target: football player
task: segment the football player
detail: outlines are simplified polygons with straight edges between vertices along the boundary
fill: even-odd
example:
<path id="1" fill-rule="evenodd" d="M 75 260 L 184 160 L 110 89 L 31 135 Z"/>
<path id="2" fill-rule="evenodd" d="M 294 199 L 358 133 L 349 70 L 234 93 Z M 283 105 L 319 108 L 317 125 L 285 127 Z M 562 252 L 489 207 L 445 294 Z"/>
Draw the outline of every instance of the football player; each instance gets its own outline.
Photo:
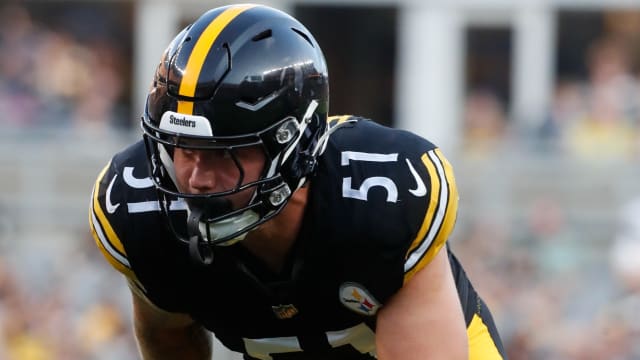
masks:
<path id="1" fill-rule="evenodd" d="M 488 308 L 471 286 L 461 266 L 446 244 L 456 219 L 458 196 L 452 167 L 438 148 L 420 136 L 352 116 L 328 117 L 329 87 L 327 68 L 319 45 L 301 23 L 283 12 L 261 5 L 234 5 L 211 9 L 179 33 L 165 50 L 153 78 L 142 119 L 143 139 L 115 155 L 98 176 L 92 195 L 90 223 L 96 243 L 110 264 L 127 277 L 133 298 L 135 333 L 143 359 L 211 359 L 211 332 L 229 349 L 244 354 L 244 359 L 343 360 L 385 359 L 503 359 L 504 351 Z"/>

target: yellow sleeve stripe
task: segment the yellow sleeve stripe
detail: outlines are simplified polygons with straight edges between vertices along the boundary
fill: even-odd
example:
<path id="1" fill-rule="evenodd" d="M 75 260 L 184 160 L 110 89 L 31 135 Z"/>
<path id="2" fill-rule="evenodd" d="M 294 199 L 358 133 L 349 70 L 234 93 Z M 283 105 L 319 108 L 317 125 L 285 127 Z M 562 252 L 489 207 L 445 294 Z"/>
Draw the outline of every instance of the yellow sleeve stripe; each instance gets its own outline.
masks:
<path id="1" fill-rule="evenodd" d="M 91 213 L 90 225 L 94 239 L 98 247 L 102 251 L 103 255 L 111 265 L 113 267 L 120 272 L 133 281 L 137 282 L 137 278 L 131 269 L 128 260 L 125 258 L 120 260 L 113 256 L 113 251 L 106 247 L 103 240 L 104 236 L 100 228 L 96 228 L 97 221 L 93 215 L 93 213 Z"/>
<path id="2" fill-rule="evenodd" d="M 327 120 L 330 125 L 333 126 L 337 125 L 346 121 L 353 116 L 351 115 L 342 115 L 338 116 L 329 116 Z"/>
<path id="3" fill-rule="evenodd" d="M 454 226 L 458 207 L 458 194 L 451 166 L 438 148 L 425 153 L 421 158 L 429 174 L 431 187 L 429 203 L 425 217 L 417 235 L 409 249 L 404 267 L 405 275 L 404 279 L 405 283 L 418 271 L 428 264 L 444 245 Z"/>
<path id="4" fill-rule="evenodd" d="M 113 267 L 129 277 L 134 278 L 133 274 L 130 269 L 130 265 L 123 246 L 120 240 L 102 210 L 98 198 L 100 183 L 110 164 L 107 164 L 98 177 L 95 184 L 92 195 L 92 204 L 89 216 L 89 222 L 95 242 L 105 257 Z"/>
<path id="5" fill-rule="evenodd" d="M 469 346 L 469 360 L 499 360 L 503 359 L 491 335 L 491 333 L 486 325 L 478 314 L 474 314 L 471 322 L 467 329 L 467 333 Z"/>
<path id="6" fill-rule="evenodd" d="M 431 226 L 431 224 L 438 202 L 440 190 L 440 183 L 438 180 L 438 175 L 435 166 L 431 161 L 427 153 L 422 155 L 421 159 L 428 171 L 430 182 L 430 197 L 426 215 L 425 216 L 422 224 L 416 237 L 413 241 L 407 253 L 410 254 L 417 248 L 418 248 L 425 238 L 427 231 Z"/>

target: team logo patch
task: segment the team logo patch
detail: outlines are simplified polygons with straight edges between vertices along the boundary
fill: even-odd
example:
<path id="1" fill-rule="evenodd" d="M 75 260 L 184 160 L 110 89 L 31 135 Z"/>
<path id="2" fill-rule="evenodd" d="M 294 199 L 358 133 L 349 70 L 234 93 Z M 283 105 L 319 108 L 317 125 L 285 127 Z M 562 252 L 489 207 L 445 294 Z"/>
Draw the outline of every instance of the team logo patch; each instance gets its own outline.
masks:
<path id="1" fill-rule="evenodd" d="M 283 304 L 276 306 L 272 306 L 272 309 L 274 313 L 278 319 L 288 319 L 298 314 L 298 309 L 292 304 L 281 305 Z"/>
<path id="2" fill-rule="evenodd" d="M 340 300 L 345 307 L 360 314 L 371 316 L 375 315 L 380 307 L 380 303 L 361 285 L 356 283 L 346 282 L 341 285 L 339 292 Z"/>

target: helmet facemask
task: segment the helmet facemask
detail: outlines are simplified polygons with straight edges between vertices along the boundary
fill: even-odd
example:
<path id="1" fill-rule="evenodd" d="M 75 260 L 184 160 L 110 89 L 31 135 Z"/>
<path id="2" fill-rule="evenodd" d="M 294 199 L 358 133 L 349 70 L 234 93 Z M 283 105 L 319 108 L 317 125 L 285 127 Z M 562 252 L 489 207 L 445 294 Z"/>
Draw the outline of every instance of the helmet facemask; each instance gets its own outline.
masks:
<path id="1" fill-rule="evenodd" d="M 313 169 L 319 145 L 318 141 L 326 131 L 326 123 L 314 113 L 317 107 L 317 101 L 311 101 L 302 119 L 288 116 L 263 131 L 248 135 L 223 137 L 194 135 L 175 132 L 165 126 L 156 126 L 148 116 L 143 117 L 142 126 L 153 181 L 160 195 L 162 211 L 169 217 L 172 202 L 186 202 L 188 211 L 186 232 L 177 230 L 181 227 L 169 221 L 171 229 L 181 241 L 189 244 L 191 254 L 206 264 L 212 260 L 211 245 L 227 246 L 243 239 L 247 233 L 278 214 L 286 204 L 294 191 L 304 185 L 307 176 Z M 190 193 L 181 188 L 176 169 L 176 153 L 196 151 L 218 153 L 212 156 L 225 158 L 227 175 L 235 179 L 232 185 L 211 193 Z M 264 156 L 264 163 L 257 179 L 247 179 L 247 171 L 243 164 L 243 153 L 249 151 L 261 151 Z M 243 192 L 248 199 L 246 203 L 233 205 L 229 198 Z M 193 117 L 178 114 L 187 121 Z M 172 112 L 166 112 L 167 116 L 178 117 Z"/>

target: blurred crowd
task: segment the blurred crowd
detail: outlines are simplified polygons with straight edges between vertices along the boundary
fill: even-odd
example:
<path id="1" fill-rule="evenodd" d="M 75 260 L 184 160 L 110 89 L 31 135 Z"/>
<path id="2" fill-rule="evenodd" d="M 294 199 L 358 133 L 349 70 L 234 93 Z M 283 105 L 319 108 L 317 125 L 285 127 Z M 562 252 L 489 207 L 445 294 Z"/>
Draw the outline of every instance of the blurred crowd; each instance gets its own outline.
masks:
<path id="1" fill-rule="evenodd" d="M 126 90 L 129 86 L 127 75 L 129 63 L 122 46 L 106 34 L 87 37 L 81 36 L 92 27 L 76 29 L 36 21 L 25 7 L 17 5 L 6 5 L 0 11 L 0 109 L 3 127 L 11 126 L 18 127 L 67 129 L 100 133 L 123 125 L 128 115 L 126 107 Z M 92 20 L 99 20 L 100 12 L 94 12 L 93 16 L 73 20 L 74 24 L 91 24 Z"/>
<path id="2" fill-rule="evenodd" d="M 538 170 L 520 171 L 519 186 L 506 181 L 508 189 L 492 190 L 494 186 L 505 186 L 505 179 L 486 181 L 483 190 L 509 199 L 487 196 L 482 201 L 496 201 L 514 212 L 507 214 L 478 211 L 460 220 L 453 246 L 466 266 L 471 278 L 493 308 L 510 359 L 640 359 L 640 327 L 634 316 L 640 309 L 640 193 L 614 189 L 627 181 L 638 183 L 640 152 L 640 13 L 635 13 L 633 24 L 622 31 L 605 33 L 590 43 L 584 60 L 586 72 L 584 77 L 559 77 L 548 115 L 537 127 L 522 129 L 510 122 L 507 109 L 496 94 L 485 89 L 473 90 L 467 95 L 464 122 L 465 139 L 462 160 L 486 165 L 500 161 L 509 164 L 502 167 L 492 165 L 488 171 L 507 178 L 515 172 L 506 167 L 530 167 Z M 530 153 L 523 157 L 535 160 L 529 164 L 516 164 L 508 161 L 515 156 L 507 153 L 514 150 Z M 631 174 L 635 179 L 623 179 Z"/>
<path id="3" fill-rule="evenodd" d="M 71 235 L 78 240 L 70 242 L 65 231 L 53 232 L 46 240 L 25 238 L 18 226 L 0 220 L 0 338 L 0 359 L 15 360 L 47 360 L 70 359 L 118 360 L 135 359 L 137 353 L 132 335 L 130 301 L 123 279 L 106 265 L 86 228 L 76 229 Z M 130 127 L 128 103 L 128 70 L 130 66 L 125 46 L 109 36 L 116 32 L 106 27 L 101 29 L 101 12 L 63 13 L 56 7 L 40 9 L 39 19 L 26 8 L 16 4 L 0 5 L 0 124 L 4 133 L 25 130 L 37 135 L 39 130 L 54 130 L 100 135 Z M 44 21 L 47 13 L 56 9 L 58 23 Z M 0 196 L 0 217 L 6 219 L 10 211 L 4 208 Z M 66 21 L 77 28 L 61 26 Z"/>
<path id="4" fill-rule="evenodd" d="M 488 89 L 471 90 L 465 100 L 463 151 L 454 164 L 463 169 L 468 164 L 481 164 L 488 175 L 484 184 L 482 174 L 474 173 L 480 191 L 465 185 L 465 171 L 458 174 L 461 185 L 461 217 L 450 244 L 465 265 L 468 274 L 494 312 L 510 359 L 640 359 L 640 325 L 633 319 L 640 309 L 640 199 L 640 194 L 628 194 L 624 204 L 608 199 L 610 188 L 584 189 L 577 196 L 567 192 L 573 185 L 564 183 L 557 192 L 540 190 L 535 197 L 517 200 L 520 193 L 531 190 L 516 179 L 507 184 L 495 176 L 505 170 L 497 164 L 516 143 L 527 144 L 524 148 L 547 159 L 566 158 L 575 163 L 638 163 L 640 152 L 640 20 L 637 27 L 605 34 L 591 43 L 585 58 L 586 76 L 559 78 L 548 116 L 531 129 L 516 128 L 502 100 Z M 131 325 L 130 301 L 123 279 L 101 259 L 86 226 L 76 230 L 77 243 L 51 238 L 30 246 L 28 239 L 13 239 L 0 212 L 0 359 L 24 360 L 76 359 L 117 360 L 136 358 Z M 13 5 L 0 9 L 0 125 L 17 129 L 56 128 L 99 134 L 131 126 L 128 99 L 130 61 L 122 45 L 105 37 L 85 38 L 33 18 L 26 8 Z M 591 213 L 580 206 L 586 203 L 598 206 L 604 202 L 610 218 L 594 221 Z M 511 205 L 518 211 L 479 209 L 475 202 L 490 206 Z M 555 185 L 571 179 L 541 179 Z M 505 194 L 500 187 L 523 190 Z M 11 241 L 21 241 L 19 252 Z"/>
<path id="5" fill-rule="evenodd" d="M 72 359 L 120 360 L 137 358 L 130 320 L 131 316 L 130 299 L 122 280 L 117 274 L 103 266 L 104 262 L 88 234 L 78 234 L 78 241 L 68 247 L 63 246 L 70 241 L 54 236 L 48 240 L 49 246 L 37 241 L 30 244 L 17 245 L 3 242 L 0 263 L 0 358 L 11 360 L 49 360 Z"/>
<path id="6" fill-rule="evenodd" d="M 473 282 L 492 309 L 503 338 L 509 359 L 640 359 L 640 345 L 637 340 L 640 332 L 635 316 L 640 307 L 640 232 L 636 230 L 625 235 L 619 233 L 608 239 L 609 234 L 568 215 L 567 206 L 551 198 L 542 198 L 529 205 L 521 222 L 500 221 L 498 217 L 488 215 L 461 223 L 451 244 L 464 264 Z M 636 203 L 633 213 L 627 213 L 627 225 L 639 226 L 640 203 Z"/>
<path id="7" fill-rule="evenodd" d="M 605 21 L 605 32 L 590 42 L 583 58 L 584 63 L 574 65 L 584 69 L 583 73 L 558 74 L 550 107 L 546 118 L 535 121 L 538 125 L 531 128 L 519 128 L 512 121 L 504 103 L 495 91 L 483 88 L 470 90 L 467 96 L 464 110 L 465 154 L 473 158 L 484 158 L 494 156 L 504 144 L 513 141 L 534 140 L 535 150 L 552 151 L 554 155 L 567 155 L 578 161 L 621 161 L 636 160 L 640 158 L 640 11 L 625 13 L 616 13 Z"/>

